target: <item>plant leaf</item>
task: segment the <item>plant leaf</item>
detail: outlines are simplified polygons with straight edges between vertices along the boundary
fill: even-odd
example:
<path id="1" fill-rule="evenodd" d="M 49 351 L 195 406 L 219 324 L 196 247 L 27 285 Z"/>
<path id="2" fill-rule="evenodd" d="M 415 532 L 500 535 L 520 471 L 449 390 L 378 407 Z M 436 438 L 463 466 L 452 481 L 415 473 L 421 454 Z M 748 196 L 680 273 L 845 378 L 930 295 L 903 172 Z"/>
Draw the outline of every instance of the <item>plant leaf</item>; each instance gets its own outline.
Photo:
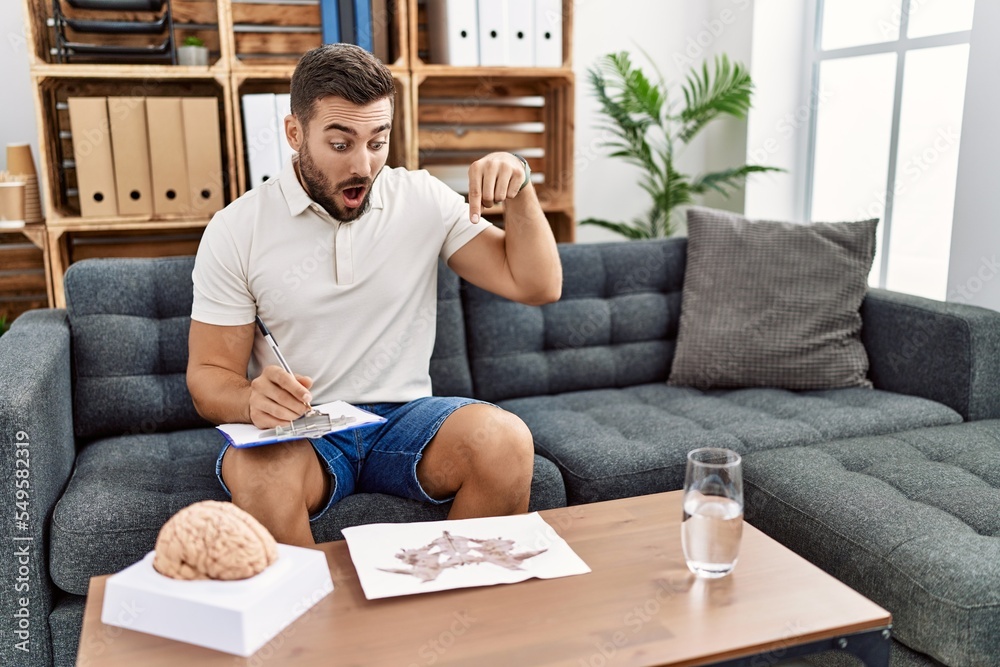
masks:
<path id="1" fill-rule="evenodd" d="M 633 240 L 651 238 L 645 230 L 635 226 L 624 223 L 616 223 L 593 218 L 588 218 L 579 221 L 579 225 L 591 225 L 603 228 Z"/>
<path id="2" fill-rule="evenodd" d="M 687 144 L 703 127 L 720 114 L 725 114 L 744 119 L 750 107 L 753 85 L 750 75 L 741 63 L 732 63 L 724 53 L 716 57 L 714 65 L 714 73 L 710 75 L 707 61 L 703 63 L 700 74 L 695 69 L 689 74 L 684 88 L 685 108 L 681 111 L 680 118 L 683 124 L 677 138 Z"/>
<path id="3" fill-rule="evenodd" d="M 602 129 L 609 130 L 616 140 L 606 141 L 604 145 L 616 149 L 616 157 L 622 157 L 652 173 L 659 173 L 661 169 L 655 158 L 655 152 L 647 138 L 648 131 L 660 122 L 665 95 L 659 88 L 650 82 L 638 68 L 634 68 L 626 51 L 606 55 L 600 59 L 598 65 L 589 69 L 588 74 L 602 111 L 612 122 L 601 124 Z"/>
<path id="4" fill-rule="evenodd" d="M 751 174 L 755 173 L 778 172 L 786 172 L 784 169 L 759 165 L 745 165 L 743 166 L 705 174 L 695 179 L 691 186 L 691 191 L 696 194 L 705 194 L 711 189 L 727 196 Z"/>

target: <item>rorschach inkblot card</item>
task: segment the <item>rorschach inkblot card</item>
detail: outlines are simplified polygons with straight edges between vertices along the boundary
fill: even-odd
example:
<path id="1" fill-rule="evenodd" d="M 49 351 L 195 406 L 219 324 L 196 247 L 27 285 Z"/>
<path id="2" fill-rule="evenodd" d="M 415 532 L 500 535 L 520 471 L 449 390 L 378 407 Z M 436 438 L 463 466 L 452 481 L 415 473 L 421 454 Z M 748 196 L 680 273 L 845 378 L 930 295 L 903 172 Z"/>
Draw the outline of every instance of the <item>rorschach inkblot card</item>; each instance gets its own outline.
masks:
<path id="1" fill-rule="evenodd" d="M 395 524 L 372 524 L 344 528 L 343 532 L 366 599 L 373 599 L 468 587 L 515 583 L 532 578 L 545 579 L 589 573 L 590 568 L 537 512 L 521 515 L 444 521 Z"/>

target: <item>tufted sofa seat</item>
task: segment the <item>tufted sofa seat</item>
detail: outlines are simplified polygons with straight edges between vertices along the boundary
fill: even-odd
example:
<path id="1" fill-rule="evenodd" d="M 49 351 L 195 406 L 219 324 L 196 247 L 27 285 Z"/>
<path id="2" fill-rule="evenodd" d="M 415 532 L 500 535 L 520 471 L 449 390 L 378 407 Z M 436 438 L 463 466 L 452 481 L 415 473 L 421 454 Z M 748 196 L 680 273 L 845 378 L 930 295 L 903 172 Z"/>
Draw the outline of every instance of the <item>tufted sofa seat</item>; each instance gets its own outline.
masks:
<path id="1" fill-rule="evenodd" d="M 894 613 L 894 637 L 917 651 L 929 653 L 948 664 L 1000 665 L 1000 588 L 997 575 L 1000 562 L 1000 421 L 990 420 L 940 428 L 920 429 L 876 437 L 854 438 L 747 455 L 744 459 L 748 521 Z"/>
<path id="2" fill-rule="evenodd" d="M 688 451 L 700 447 L 726 447 L 742 454 L 812 444 L 853 436 L 882 434 L 921 427 L 960 423 L 962 417 L 952 409 L 930 400 L 883 391 L 857 388 L 803 392 L 763 388 L 707 392 L 657 383 L 612 390 L 579 391 L 552 396 L 501 401 L 501 406 L 521 416 L 530 425 L 538 452 L 554 461 L 562 471 L 570 503 L 590 502 L 682 488 Z"/>

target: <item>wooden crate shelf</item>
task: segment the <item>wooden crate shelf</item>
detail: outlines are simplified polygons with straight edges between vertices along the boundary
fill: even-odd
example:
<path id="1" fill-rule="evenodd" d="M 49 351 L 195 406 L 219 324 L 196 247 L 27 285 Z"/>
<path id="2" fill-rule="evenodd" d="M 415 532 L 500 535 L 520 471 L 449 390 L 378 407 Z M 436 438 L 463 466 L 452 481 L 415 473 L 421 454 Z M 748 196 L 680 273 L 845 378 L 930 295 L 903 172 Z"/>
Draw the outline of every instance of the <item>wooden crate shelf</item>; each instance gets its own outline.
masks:
<path id="1" fill-rule="evenodd" d="M 50 52 L 54 44 L 54 29 L 46 24 L 52 13 L 52 0 L 25 0 L 30 66 L 40 138 L 39 170 L 47 224 L 31 236 L 52 266 L 47 279 L 50 304 L 63 306 L 62 276 L 68 263 L 89 253 L 136 252 L 147 257 L 158 253 L 157 238 L 170 250 L 191 249 L 190 238 L 176 243 L 175 235 L 196 234 L 208 221 L 207 217 L 151 216 L 80 217 L 78 202 L 67 192 L 76 186 L 72 163 L 73 149 L 64 102 L 68 96 L 212 96 L 219 99 L 227 203 L 245 191 L 247 176 L 240 98 L 250 92 L 286 93 L 299 55 L 321 42 L 319 3 L 240 2 L 236 0 L 172 0 L 178 44 L 191 34 L 204 39 L 211 50 L 209 67 L 185 67 L 159 63 L 110 64 L 82 62 L 56 64 Z M 398 85 L 388 165 L 412 168 L 467 170 L 472 161 L 493 150 L 514 150 L 524 154 L 533 172 L 539 198 L 559 242 L 574 240 L 573 171 L 574 74 L 572 68 L 572 0 L 563 0 L 563 67 L 529 68 L 497 67 L 453 67 L 428 62 L 426 13 L 423 0 L 388 0 L 389 13 L 372 18 L 389 26 L 390 48 L 388 65 Z M 115 247 L 107 236 L 119 235 L 128 249 Z M 74 9 L 76 18 L 98 18 L 94 13 Z M 485 215 L 501 220 L 502 208 L 490 208 Z M 100 242 L 83 242 L 86 236 L 100 236 Z M 119 18 L 141 18 L 126 11 Z"/>
<path id="2" fill-rule="evenodd" d="M 452 72 L 444 76 L 431 75 L 420 69 L 414 75 L 418 165 L 440 175 L 448 173 L 493 151 L 516 151 L 525 155 L 536 181 L 539 198 L 545 210 L 572 215 L 573 77 L 561 70 L 556 77 L 537 78 L 526 75 L 523 70 L 505 71 L 499 76 L 484 68 L 484 73 L 479 76 Z M 572 234 L 561 233 L 557 240 L 572 241 Z"/>

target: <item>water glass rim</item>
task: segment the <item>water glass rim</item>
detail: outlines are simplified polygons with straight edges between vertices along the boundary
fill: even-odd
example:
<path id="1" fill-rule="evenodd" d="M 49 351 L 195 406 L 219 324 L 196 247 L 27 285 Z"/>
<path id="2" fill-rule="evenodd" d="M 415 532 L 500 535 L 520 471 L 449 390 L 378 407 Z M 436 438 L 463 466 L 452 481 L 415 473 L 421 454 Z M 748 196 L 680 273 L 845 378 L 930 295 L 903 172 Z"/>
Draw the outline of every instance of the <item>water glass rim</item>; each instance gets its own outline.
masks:
<path id="1" fill-rule="evenodd" d="M 689 451 L 687 455 L 687 460 L 694 465 L 718 467 L 733 467 L 741 464 L 741 456 L 736 452 L 727 448 L 709 447 L 703 447 Z M 696 459 L 695 456 L 701 453 L 707 453 L 710 452 L 722 460 L 714 462 L 701 461 Z"/>

